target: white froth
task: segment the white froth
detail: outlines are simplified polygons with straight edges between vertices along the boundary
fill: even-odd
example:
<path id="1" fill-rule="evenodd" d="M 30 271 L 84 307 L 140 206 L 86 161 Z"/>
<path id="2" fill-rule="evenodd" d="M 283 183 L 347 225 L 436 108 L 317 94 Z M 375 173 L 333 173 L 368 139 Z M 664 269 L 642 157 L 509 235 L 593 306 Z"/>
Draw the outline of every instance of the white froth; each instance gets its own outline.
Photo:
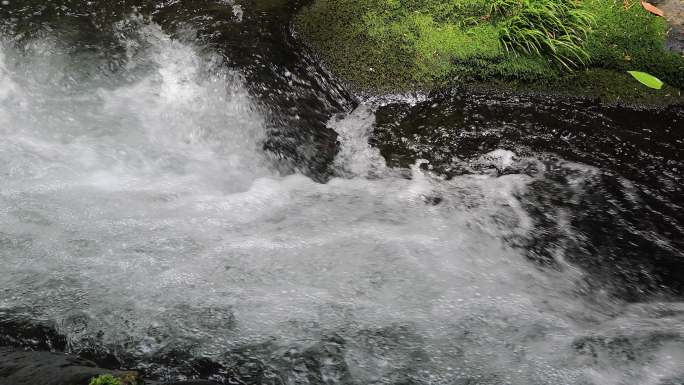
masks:
<path id="1" fill-rule="evenodd" d="M 361 177 L 366 177 L 377 175 L 385 170 L 385 162 L 378 150 L 370 146 L 368 139 L 375 117 L 371 109 L 366 106 L 361 106 L 347 116 L 332 121 L 330 125 L 339 135 L 339 139 L 342 144 L 340 151 L 337 156 L 335 161 L 337 170 L 344 172 L 352 176 Z"/>

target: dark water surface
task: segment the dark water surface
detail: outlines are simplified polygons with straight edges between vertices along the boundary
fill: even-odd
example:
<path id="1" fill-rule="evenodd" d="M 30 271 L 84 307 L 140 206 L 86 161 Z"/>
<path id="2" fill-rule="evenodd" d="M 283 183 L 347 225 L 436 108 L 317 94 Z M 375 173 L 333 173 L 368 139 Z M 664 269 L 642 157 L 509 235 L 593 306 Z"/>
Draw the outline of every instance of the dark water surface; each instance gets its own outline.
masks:
<path id="1" fill-rule="evenodd" d="M 684 163 L 684 107 L 676 106 L 660 110 L 601 106 L 595 102 L 453 90 L 426 95 L 357 100 L 327 73 L 297 40 L 289 22 L 301 3 L 282 1 L 8 1 L 0 9 L 0 344 L 71 352 L 111 368 L 139 369 L 154 379 L 207 378 L 226 383 L 269 384 L 684 384 L 684 220 L 682 182 Z"/>

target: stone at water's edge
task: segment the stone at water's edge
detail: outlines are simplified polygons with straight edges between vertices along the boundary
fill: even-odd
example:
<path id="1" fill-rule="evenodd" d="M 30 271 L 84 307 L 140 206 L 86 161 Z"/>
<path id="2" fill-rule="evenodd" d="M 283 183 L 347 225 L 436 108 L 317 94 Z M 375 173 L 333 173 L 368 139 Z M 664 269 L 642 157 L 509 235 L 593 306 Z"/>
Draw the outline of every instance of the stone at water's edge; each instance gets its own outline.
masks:
<path id="1" fill-rule="evenodd" d="M 31 350 L 52 350 L 63 351 L 66 347 L 67 342 L 65 336 L 61 335 L 55 330 L 54 325 L 47 323 L 35 323 L 22 319 L 12 312 L 0 309 L 0 347 L 5 346 L 11 346 Z"/>
<path id="2" fill-rule="evenodd" d="M 42 352 L 29 352 L 14 350 L 10 348 L 2 348 L 0 352 L 0 385 L 87 385 L 92 377 L 108 373 L 115 373 L 97 368 L 92 362 L 58 353 Z"/>
<path id="3" fill-rule="evenodd" d="M 261 103 L 268 106 L 270 112 L 269 135 L 263 147 L 278 160 L 278 166 L 284 174 L 297 170 L 317 181 L 325 181 L 330 175 L 329 167 L 337 151 L 337 135 L 325 125 L 332 115 L 352 108 L 356 103 L 355 99 L 331 74 L 327 73 L 309 52 L 294 37 L 290 28 L 292 19 L 304 2 L 298 1 L 272 1 L 236 2 L 240 7 L 215 6 L 215 2 L 210 0 L 200 0 L 192 2 L 172 2 L 156 10 L 148 9 L 154 21 L 170 34 L 191 27 L 196 30 L 196 39 L 210 45 L 226 59 L 229 66 L 240 69 L 250 93 Z"/>
<path id="4" fill-rule="evenodd" d="M 665 12 L 665 18 L 668 22 L 671 28 L 668 32 L 668 36 L 666 44 L 668 49 L 672 51 L 684 54 L 684 3 L 680 0 L 655 0 L 651 2 Z"/>
<path id="5" fill-rule="evenodd" d="M 87 385 L 93 377 L 104 374 L 120 375 L 126 372 L 108 370 L 97 367 L 90 361 L 59 353 L 22 351 L 9 348 L 0 348 L 0 385 Z M 211 385 L 215 382 L 198 380 L 167 383 L 164 385 Z M 159 382 L 144 381 L 145 385 L 163 385 Z"/>
<path id="6" fill-rule="evenodd" d="M 532 176 L 544 174 L 545 178 L 531 184 L 520 197 L 535 221 L 537 235 L 531 242 L 518 244 L 530 260 L 552 265 L 557 262 L 552 246 L 565 239 L 565 259 L 587 272 L 587 285 L 625 301 L 647 300 L 651 294 L 665 291 L 676 296 L 684 295 L 684 264 L 680 252 L 683 237 L 678 233 L 682 193 L 677 182 L 681 168 L 682 125 L 684 110 L 682 106 L 653 110 L 617 106 L 609 107 L 584 99 L 559 99 L 540 96 L 493 95 L 453 90 L 435 94 L 427 100 L 414 105 L 402 102 L 385 104 L 376 112 L 376 121 L 370 140 L 392 168 L 408 168 L 420 159 L 428 162 L 423 166 L 448 178 L 489 170 L 493 175 L 522 174 Z M 602 171 L 582 182 L 584 190 L 574 190 L 576 180 L 557 162 L 559 155 L 566 162 L 577 162 Z M 481 154 L 491 153 L 499 149 L 507 149 L 522 159 L 532 155 L 543 164 L 520 162 L 518 167 L 497 166 Z M 571 219 L 568 224 L 584 236 L 582 240 L 563 238 L 563 227 L 548 219 L 548 212 L 560 207 Z M 642 234 L 661 234 L 662 243 Z M 671 223 L 663 223 L 662 217 L 674 218 Z M 624 178 L 631 181 L 627 189 L 623 183 Z M 648 154 L 639 156 L 635 149 Z"/>

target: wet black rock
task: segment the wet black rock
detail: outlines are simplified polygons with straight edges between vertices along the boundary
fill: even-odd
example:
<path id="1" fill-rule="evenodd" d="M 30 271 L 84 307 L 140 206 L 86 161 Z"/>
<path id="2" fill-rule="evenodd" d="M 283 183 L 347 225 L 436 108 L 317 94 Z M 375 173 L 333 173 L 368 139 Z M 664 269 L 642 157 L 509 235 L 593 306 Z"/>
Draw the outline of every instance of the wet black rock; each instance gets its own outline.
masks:
<path id="1" fill-rule="evenodd" d="M 0 346 L 10 346 L 34 350 L 63 351 L 66 347 L 66 337 L 58 333 L 51 322 L 47 321 L 30 321 L 26 319 L 26 314 L 19 309 L 0 309 Z"/>
<path id="2" fill-rule="evenodd" d="M 646 109 L 635 107 L 602 105 L 593 100 L 482 92 L 460 89 L 454 89 L 433 94 L 425 101 L 412 105 L 408 103 L 392 103 L 378 109 L 376 126 L 370 140 L 378 149 L 391 167 L 407 167 L 419 159 L 427 159 L 435 170 L 450 176 L 465 173 L 462 160 L 471 160 L 497 148 L 507 148 L 523 156 L 534 153 L 552 153 L 567 159 L 621 172 L 627 178 L 652 184 L 662 182 L 660 176 L 674 170 L 678 173 L 683 173 L 681 142 L 684 138 L 684 106 L 676 105 L 661 109 Z"/>
<path id="3" fill-rule="evenodd" d="M 122 375 L 128 372 L 109 370 L 97 367 L 94 362 L 73 356 L 52 352 L 40 352 L 16 350 L 12 348 L 0 348 L 0 385 L 88 385 L 92 378 L 103 374 Z M 191 380 L 189 381 L 168 382 L 144 381 L 144 385 L 216 385 L 215 382 L 203 380 Z"/>
<path id="4" fill-rule="evenodd" d="M 428 160 L 422 166 L 448 178 L 474 173 L 499 176 L 512 173 L 528 175 L 535 179 L 520 200 L 536 225 L 530 239 L 509 239 L 512 244 L 525 250 L 529 258 L 544 265 L 559 268 L 555 255 L 558 250 L 564 250 L 566 260 L 590 271 L 586 287 L 587 294 L 605 290 L 627 301 L 637 301 L 653 295 L 684 297 L 684 189 L 681 184 L 684 172 L 684 106 L 676 105 L 658 110 L 616 105 L 608 106 L 586 99 L 561 99 L 530 95 L 514 95 L 468 92 L 456 89 L 433 94 L 426 101 L 415 104 L 393 103 L 380 107 L 371 141 L 392 167 L 408 167 L 421 159 Z M 499 167 L 483 160 L 486 154 L 497 149 L 511 150 L 518 158 L 506 167 Z M 595 175 L 586 170 L 579 180 L 569 161 L 595 167 Z M 540 162 L 525 162 L 526 156 L 531 156 Z M 557 219 L 565 215 L 569 222 L 562 223 Z"/>
<path id="5" fill-rule="evenodd" d="M 0 348 L 0 385 L 87 385 L 92 377 L 108 373 L 115 374 L 119 372 L 107 371 L 97 367 L 92 362 L 72 356 L 68 356 L 60 353 L 21 351 L 10 348 Z"/>
<path id="6" fill-rule="evenodd" d="M 331 336 L 314 345 L 303 350 L 299 349 L 290 349 L 278 359 L 278 366 L 284 369 L 282 372 L 285 379 L 285 383 L 295 383 L 305 378 L 306 383 L 323 385 L 330 383 L 352 383 L 352 379 L 344 357 L 345 349 L 345 342 L 340 336 Z"/>
<path id="7" fill-rule="evenodd" d="M 584 359 L 597 362 L 600 357 L 611 356 L 612 359 L 619 360 L 619 362 L 633 362 L 653 354 L 659 348 L 666 344 L 681 340 L 681 335 L 674 333 L 662 333 L 658 332 L 642 336 L 632 336 L 618 335 L 610 337 L 602 336 L 590 336 L 577 339 L 573 344 L 573 348 L 581 354 Z"/>
<path id="8" fill-rule="evenodd" d="M 268 106 L 269 120 L 269 133 L 263 147 L 277 159 L 276 164 L 285 174 L 297 170 L 319 181 L 325 181 L 330 174 L 330 167 L 338 150 L 337 133 L 326 125 L 333 114 L 348 110 L 356 103 L 355 99 L 334 76 L 324 69 L 312 54 L 293 33 L 292 20 L 305 1 L 236 1 L 233 7 L 217 7 L 214 0 L 201 0 L 190 2 L 176 2 L 152 11 L 153 19 L 169 31 L 177 31 L 182 34 L 190 26 L 197 31 L 195 38 L 223 55 L 230 67 L 239 68 L 246 81 L 250 93 L 261 103 Z"/>
<path id="9" fill-rule="evenodd" d="M 31 316 L 28 309 L 0 309 L 0 385 L 87 385 L 92 377 L 103 374 L 122 374 L 127 372 L 120 369 L 124 366 L 123 360 L 135 367 L 135 361 L 130 357 L 119 358 L 106 346 L 94 339 L 87 343 L 79 341 L 78 350 L 70 349 L 74 354 L 68 355 L 64 353 L 68 346 L 66 337 L 58 332 L 54 324 Z M 164 367 L 178 367 L 173 372 L 176 378 L 208 378 L 213 375 L 225 372 L 220 365 L 204 358 L 197 358 L 178 352 L 171 352 L 166 356 L 155 357 L 155 361 Z M 203 380 L 195 380 L 187 382 L 170 382 L 176 385 L 205 385 L 217 383 Z M 154 374 L 148 365 L 147 370 L 137 371 L 144 375 Z M 167 382 L 145 381 L 145 384 L 160 385 Z"/>

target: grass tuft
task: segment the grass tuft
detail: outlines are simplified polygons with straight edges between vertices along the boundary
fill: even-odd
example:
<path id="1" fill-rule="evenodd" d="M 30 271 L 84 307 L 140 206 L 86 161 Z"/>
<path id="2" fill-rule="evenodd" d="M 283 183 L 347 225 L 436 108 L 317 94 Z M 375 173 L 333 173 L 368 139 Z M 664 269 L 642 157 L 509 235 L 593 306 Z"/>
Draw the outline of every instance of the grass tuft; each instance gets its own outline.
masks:
<path id="1" fill-rule="evenodd" d="M 499 30 L 500 43 L 507 53 L 545 57 L 567 70 L 583 67 L 588 63 L 590 56 L 584 46 L 587 37 L 594 23 L 594 17 L 592 13 L 581 8 L 579 2 L 572 0 L 496 0 L 490 8 L 494 15 L 504 15 L 509 17 L 501 24 Z"/>

